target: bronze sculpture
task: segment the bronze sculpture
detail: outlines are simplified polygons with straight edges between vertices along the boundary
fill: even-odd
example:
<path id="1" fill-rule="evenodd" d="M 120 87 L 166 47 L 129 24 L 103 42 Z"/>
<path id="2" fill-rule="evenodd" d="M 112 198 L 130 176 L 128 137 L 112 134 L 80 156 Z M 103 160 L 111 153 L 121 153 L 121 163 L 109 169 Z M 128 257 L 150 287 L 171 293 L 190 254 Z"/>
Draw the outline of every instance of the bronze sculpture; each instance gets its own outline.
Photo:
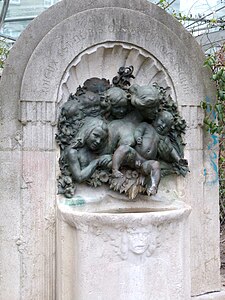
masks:
<path id="1" fill-rule="evenodd" d="M 173 174 L 180 174 L 185 176 L 188 171 L 188 164 L 183 155 L 184 144 L 182 138 L 186 125 L 184 120 L 180 117 L 175 102 L 166 94 L 164 89 L 155 83 L 147 86 L 140 86 L 136 84 L 130 86 L 130 80 L 133 76 L 133 66 L 120 68 L 117 76 L 113 78 L 112 85 L 107 79 L 93 78 L 86 80 L 82 87 L 78 86 L 76 94 L 71 94 L 68 100 L 62 107 L 58 123 L 58 132 L 56 139 L 60 147 L 60 164 L 61 174 L 58 181 L 59 192 L 67 197 L 73 197 L 77 184 L 84 182 L 95 187 L 104 184 L 116 191 L 127 194 L 129 198 L 135 198 L 138 193 L 146 193 L 150 196 L 156 194 L 162 176 Z"/>

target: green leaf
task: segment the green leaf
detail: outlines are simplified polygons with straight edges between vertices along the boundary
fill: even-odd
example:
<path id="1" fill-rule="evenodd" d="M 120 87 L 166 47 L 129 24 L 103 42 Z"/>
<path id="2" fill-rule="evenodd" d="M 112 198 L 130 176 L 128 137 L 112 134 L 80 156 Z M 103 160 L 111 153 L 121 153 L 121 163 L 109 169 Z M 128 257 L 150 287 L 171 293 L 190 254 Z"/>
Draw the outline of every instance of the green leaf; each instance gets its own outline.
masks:
<path id="1" fill-rule="evenodd" d="M 212 78 L 215 82 L 217 79 L 217 74 L 213 74 Z"/>

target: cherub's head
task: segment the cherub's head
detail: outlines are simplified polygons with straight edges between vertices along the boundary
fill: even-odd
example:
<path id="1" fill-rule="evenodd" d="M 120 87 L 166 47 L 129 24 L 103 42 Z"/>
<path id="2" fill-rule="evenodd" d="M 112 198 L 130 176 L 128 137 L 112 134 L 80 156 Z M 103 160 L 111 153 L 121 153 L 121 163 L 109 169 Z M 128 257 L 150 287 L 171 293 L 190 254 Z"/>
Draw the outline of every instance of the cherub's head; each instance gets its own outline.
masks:
<path id="1" fill-rule="evenodd" d="M 87 117 L 84 124 L 83 125 L 80 129 L 75 139 L 74 144 L 73 142 L 74 147 L 79 148 L 84 147 L 85 145 L 91 150 L 96 152 L 101 151 L 104 147 L 106 143 L 108 135 L 108 129 L 107 125 L 102 119 L 96 118 Z"/>
<path id="2" fill-rule="evenodd" d="M 101 111 L 101 107 L 100 96 L 90 91 L 88 91 L 78 97 L 80 108 L 85 116 L 92 117 L 97 117 L 100 115 Z"/>
<path id="3" fill-rule="evenodd" d="M 161 111 L 158 115 L 153 123 L 153 125 L 158 134 L 163 135 L 167 135 L 167 134 L 170 130 L 173 123 L 174 119 L 171 113 L 167 111 Z"/>
<path id="4" fill-rule="evenodd" d="M 128 95 L 125 91 L 120 88 L 116 87 L 112 87 L 106 91 L 106 98 L 110 101 L 111 105 L 111 115 L 116 119 L 122 119 L 128 112 Z"/>
<path id="5" fill-rule="evenodd" d="M 97 151 L 101 149 L 102 149 L 102 145 L 105 144 L 105 141 L 107 137 L 108 133 L 107 129 L 106 128 L 101 126 L 97 126 L 90 132 L 86 139 L 86 144 L 90 150 L 91 149 L 93 151 Z"/>
<path id="6" fill-rule="evenodd" d="M 157 115 L 159 108 L 160 102 L 162 97 L 162 93 L 158 87 L 153 84 L 153 85 L 144 86 L 140 86 L 136 84 L 135 84 L 131 86 L 129 90 L 131 94 L 131 101 L 132 105 L 136 107 L 146 120 L 151 121 L 155 119 Z"/>

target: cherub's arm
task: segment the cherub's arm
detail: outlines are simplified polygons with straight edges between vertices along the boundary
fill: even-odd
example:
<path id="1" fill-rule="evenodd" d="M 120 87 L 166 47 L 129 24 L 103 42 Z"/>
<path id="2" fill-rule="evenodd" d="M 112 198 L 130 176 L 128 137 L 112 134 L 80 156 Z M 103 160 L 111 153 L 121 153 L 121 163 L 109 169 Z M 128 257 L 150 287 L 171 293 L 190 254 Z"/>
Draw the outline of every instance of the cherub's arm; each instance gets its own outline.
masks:
<path id="1" fill-rule="evenodd" d="M 188 166 L 188 161 L 185 159 L 180 157 L 180 156 L 175 149 L 174 147 L 173 150 L 171 152 L 171 157 L 174 161 L 175 162 L 179 164 L 181 166 Z"/>
<path id="2" fill-rule="evenodd" d="M 77 182 L 80 183 L 84 181 L 90 177 L 94 172 L 96 169 L 98 162 L 98 160 L 96 159 L 90 162 L 90 164 L 86 167 L 82 169 L 81 168 L 80 163 L 78 157 L 78 153 L 76 149 L 70 149 L 67 155 L 67 159 L 69 166 L 69 168 L 72 174 L 73 179 Z"/>
<path id="3" fill-rule="evenodd" d="M 172 160 L 173 161 L 178 163 L 181 158 L 180 157 L 176 150 L 175 151 L 174 147 L 170 153 L 170 156 Z"/>
<path id="4" fill-rule="evenodd" d="M 138 145 L 142 144 L 143 135 L 144 135 L 146 128 L 146 124 L 148 123 L 142 123 L 135 129 L 134 134 L 134 136 L 135 140 Z"/>
<path id="5" fill-rule="evenodd" d="M 88 165 L 82 169 L 81 168 L 80 163 L 78 158 L 78 154 L 76 149 L 70 149 L 67 155 L 67 162 L 68 160 L 70 170 L 72 174 L 73 179 L 77 182 L 80 183 L 90 178 L 90 177 L 94 172 L 98 166 L 106 166 L 110 163 L 111 159 L 111 155 L 104 155 L 100 157 L 97 159 L 92 160 Z"/>
<path id="6" fill-rule="evenodd" d="M 168 137 L 167 137 L 162 140 L 161 139 L 158 148 L 158 152 L 160 156 L 161 159 L 168 162 L 175 162 L 182 166 L 187 166 L 188 164 L 187 160 L 183 158 L 182 159 L 176 150 L 173 146 L 171 142 Z"/>
<path id="7" fill-rule="evenodd" d="M 167 162 L 170 162 L 174 160 L 174 158 L 172 158 L 173 154 L 175 158 L 176 154 L 177 153 L 173 153 L 172 157 L 171 154 L 174 149 L 175 150 L 172 145 L 168 137 L 161 137 L 158 146 L 158 151 L 159 157 L 163 160 Z"/>

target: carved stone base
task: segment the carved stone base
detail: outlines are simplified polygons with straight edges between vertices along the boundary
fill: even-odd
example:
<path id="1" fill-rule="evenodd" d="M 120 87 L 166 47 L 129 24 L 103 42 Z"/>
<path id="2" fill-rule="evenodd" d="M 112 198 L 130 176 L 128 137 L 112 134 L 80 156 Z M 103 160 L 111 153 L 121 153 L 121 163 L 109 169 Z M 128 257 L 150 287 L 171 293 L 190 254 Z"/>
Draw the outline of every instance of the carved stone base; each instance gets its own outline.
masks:
<path id="1" fill-rule="evenodd" d="M 175 299 L 186 300 L 190 299 L 189 229 L 187 220 L 190 212 L 190 207 L 179 201 L 170 202 L 149 201 L 128 202 L 108 199 L 103 202 L 83 204 L 83 198 L 70 200 L 61 200 L 58 204 L 58 280 L 58 299 L 77 300 L 111 300 L 120 299 L 135 300 L 139 299 L 146 300 L 168 300 Z"/>
<path id="2" fill-rule="evenodd" d="M 203 295 L 197 296 L 190 298 L 193 300 L 224 300 L 225 298 L 225 289 L 224 291 L 210 293 Z"/>

